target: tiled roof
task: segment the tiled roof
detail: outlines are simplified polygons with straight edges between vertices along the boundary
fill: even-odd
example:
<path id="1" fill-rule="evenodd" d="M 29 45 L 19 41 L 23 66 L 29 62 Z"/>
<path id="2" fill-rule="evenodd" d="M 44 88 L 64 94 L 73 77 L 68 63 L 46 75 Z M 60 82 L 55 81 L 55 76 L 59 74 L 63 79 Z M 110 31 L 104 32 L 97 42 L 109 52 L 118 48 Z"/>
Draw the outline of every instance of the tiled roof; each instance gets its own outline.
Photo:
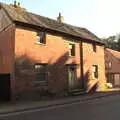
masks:
<path id="1" fill-rule="evenodd" d="M 85 28 L 82 28 L 74 26 L 64 23 L 59 23 L 58 21 L 45 17 L 35 14 L 31 13 L 26 10 L 22 8 L 16 8 L 11 5 L 7 5 L 7 4 L 0 3 L 1 6 L 6 12 L 13 22 L 17 21 L 19 22 L 30 24 L 35 26 L 42 27 L 46 29 L 54 30 L 55 31 L 64 33 L 70 35 L 74 35 L 72 36 L 78 37 L 91 41 L 91 40 L 94 41 L 98 42 L 103 44 L 98 37 Z"/>
<path id="2" fill-rule="evenodd" d="M 105 49 L 109 52 L 115 57 L 119 60 L 120 60 L 120 52 L 118 51 L 113 50 L 108 48 Z"/>

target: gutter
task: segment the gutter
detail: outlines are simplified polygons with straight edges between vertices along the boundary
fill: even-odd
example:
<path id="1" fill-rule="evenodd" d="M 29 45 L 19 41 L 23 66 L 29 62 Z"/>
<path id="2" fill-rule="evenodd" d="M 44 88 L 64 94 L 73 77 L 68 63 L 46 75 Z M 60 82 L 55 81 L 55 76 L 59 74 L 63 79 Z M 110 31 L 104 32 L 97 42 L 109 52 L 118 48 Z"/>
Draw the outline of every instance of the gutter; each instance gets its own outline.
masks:
<path id="1" fill-rule="evenodd" d="M 52 28 L 47 28 L 44 26 L 39 26 L 31 24 L 16 20 L 12 21 L 17 25 L 18 25 L 31 28 L 35 29 L 40 30 L 42 29 L 47 31 L 51 33 L 62 34 L 66 36 L 69 36 L 74 39 L 78 41 L 81 41 L 79 40 L 89 43 L 96 43 L 100 45 L 105 45 L 105 43 L 101 41 L 97 40 L 99 41 L 95 40 L 94 40 L 83 38 L 79 36 L 68 33 L 58 30 L 56 30 Z"/>
<path id="2" fill-rule="evenodd" d="M 20 25 L 33 28 L 38 29 L 42 29 L 46 30 L 50 32 L 52 31 L 56 33 L 56 32 L 59 33 L 70 36 L 77 40 L 81 40 L 80 39 L 85 42 L 92 43 L 96 43 L 101 45 L 105 45 L 105 43 L 101 41 L 98 39 L 99 40 L 94 40 L 87 38 L 81 37 L 78 35 L 72 34 L 68 32 L 69 33 L 67 33 L 63 31 L 51 28 L 43 26 L 38 26 L 33 24 L 27 23 L 23 21 L 20 21 L 15 19 L 10 15 L 6 9 L 5 7 L 4 9 L 4 5 L 3 7 L 2 3 L 0 3 L 0 8 L 3 8 L 9 18 L 11 21 L 12 22 L 16 24 L 16 25 Z"/>

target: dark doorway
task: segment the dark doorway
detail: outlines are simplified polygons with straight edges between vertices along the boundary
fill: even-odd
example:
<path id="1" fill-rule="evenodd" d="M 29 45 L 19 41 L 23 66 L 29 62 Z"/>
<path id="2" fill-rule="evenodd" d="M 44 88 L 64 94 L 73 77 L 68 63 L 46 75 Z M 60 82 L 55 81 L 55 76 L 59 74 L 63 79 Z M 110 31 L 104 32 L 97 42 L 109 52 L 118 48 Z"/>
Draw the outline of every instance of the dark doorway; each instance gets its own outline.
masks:
<path id="1" fill-rule="evenodd" d="M 0 101 L 9 101 L 10 99 L 10 74 L 0 74 Z"/>

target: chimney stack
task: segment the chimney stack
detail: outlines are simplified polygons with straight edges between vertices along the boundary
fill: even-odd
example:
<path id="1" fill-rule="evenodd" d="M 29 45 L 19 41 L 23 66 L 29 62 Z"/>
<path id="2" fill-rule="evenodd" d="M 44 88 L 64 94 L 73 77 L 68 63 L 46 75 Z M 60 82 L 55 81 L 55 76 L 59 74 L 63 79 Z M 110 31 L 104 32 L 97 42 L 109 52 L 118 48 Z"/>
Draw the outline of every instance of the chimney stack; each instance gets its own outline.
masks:
<path id="1" fill-rule="evenodd" d="M 17 3 L 16 0 L 15 0 L 13 6 L 16 8 L 20 8 L 20 2 Z"/>
<path id="2" fill-rule="evenodd" d="M 20 2 L 18 2 L 18 7 L 22 7 L 20 5 Z"/>
<path id="3" fill-rule="evenodd" d="M 60 15 L 62 14 L 60 12 L 58 18 L 57 16 L 57 21 L 60 23 L 64 22 L 64 17 Z"/>

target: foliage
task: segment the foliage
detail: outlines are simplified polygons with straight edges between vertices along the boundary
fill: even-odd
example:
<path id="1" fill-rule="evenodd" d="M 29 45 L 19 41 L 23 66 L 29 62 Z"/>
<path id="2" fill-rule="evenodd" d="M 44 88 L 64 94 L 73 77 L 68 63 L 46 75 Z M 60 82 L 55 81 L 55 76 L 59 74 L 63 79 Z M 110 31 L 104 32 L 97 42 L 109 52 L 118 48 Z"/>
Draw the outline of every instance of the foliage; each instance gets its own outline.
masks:
<path id="1" fill-rule="evenodd" d="M 110 36 L 107 38 L 102 38 L 102 40 L 105 44 L 105 47 L 108 48 L 115 50 L 120 51 L 120 34 L 116 36 L 114 35 L 115 36 Z"/>

